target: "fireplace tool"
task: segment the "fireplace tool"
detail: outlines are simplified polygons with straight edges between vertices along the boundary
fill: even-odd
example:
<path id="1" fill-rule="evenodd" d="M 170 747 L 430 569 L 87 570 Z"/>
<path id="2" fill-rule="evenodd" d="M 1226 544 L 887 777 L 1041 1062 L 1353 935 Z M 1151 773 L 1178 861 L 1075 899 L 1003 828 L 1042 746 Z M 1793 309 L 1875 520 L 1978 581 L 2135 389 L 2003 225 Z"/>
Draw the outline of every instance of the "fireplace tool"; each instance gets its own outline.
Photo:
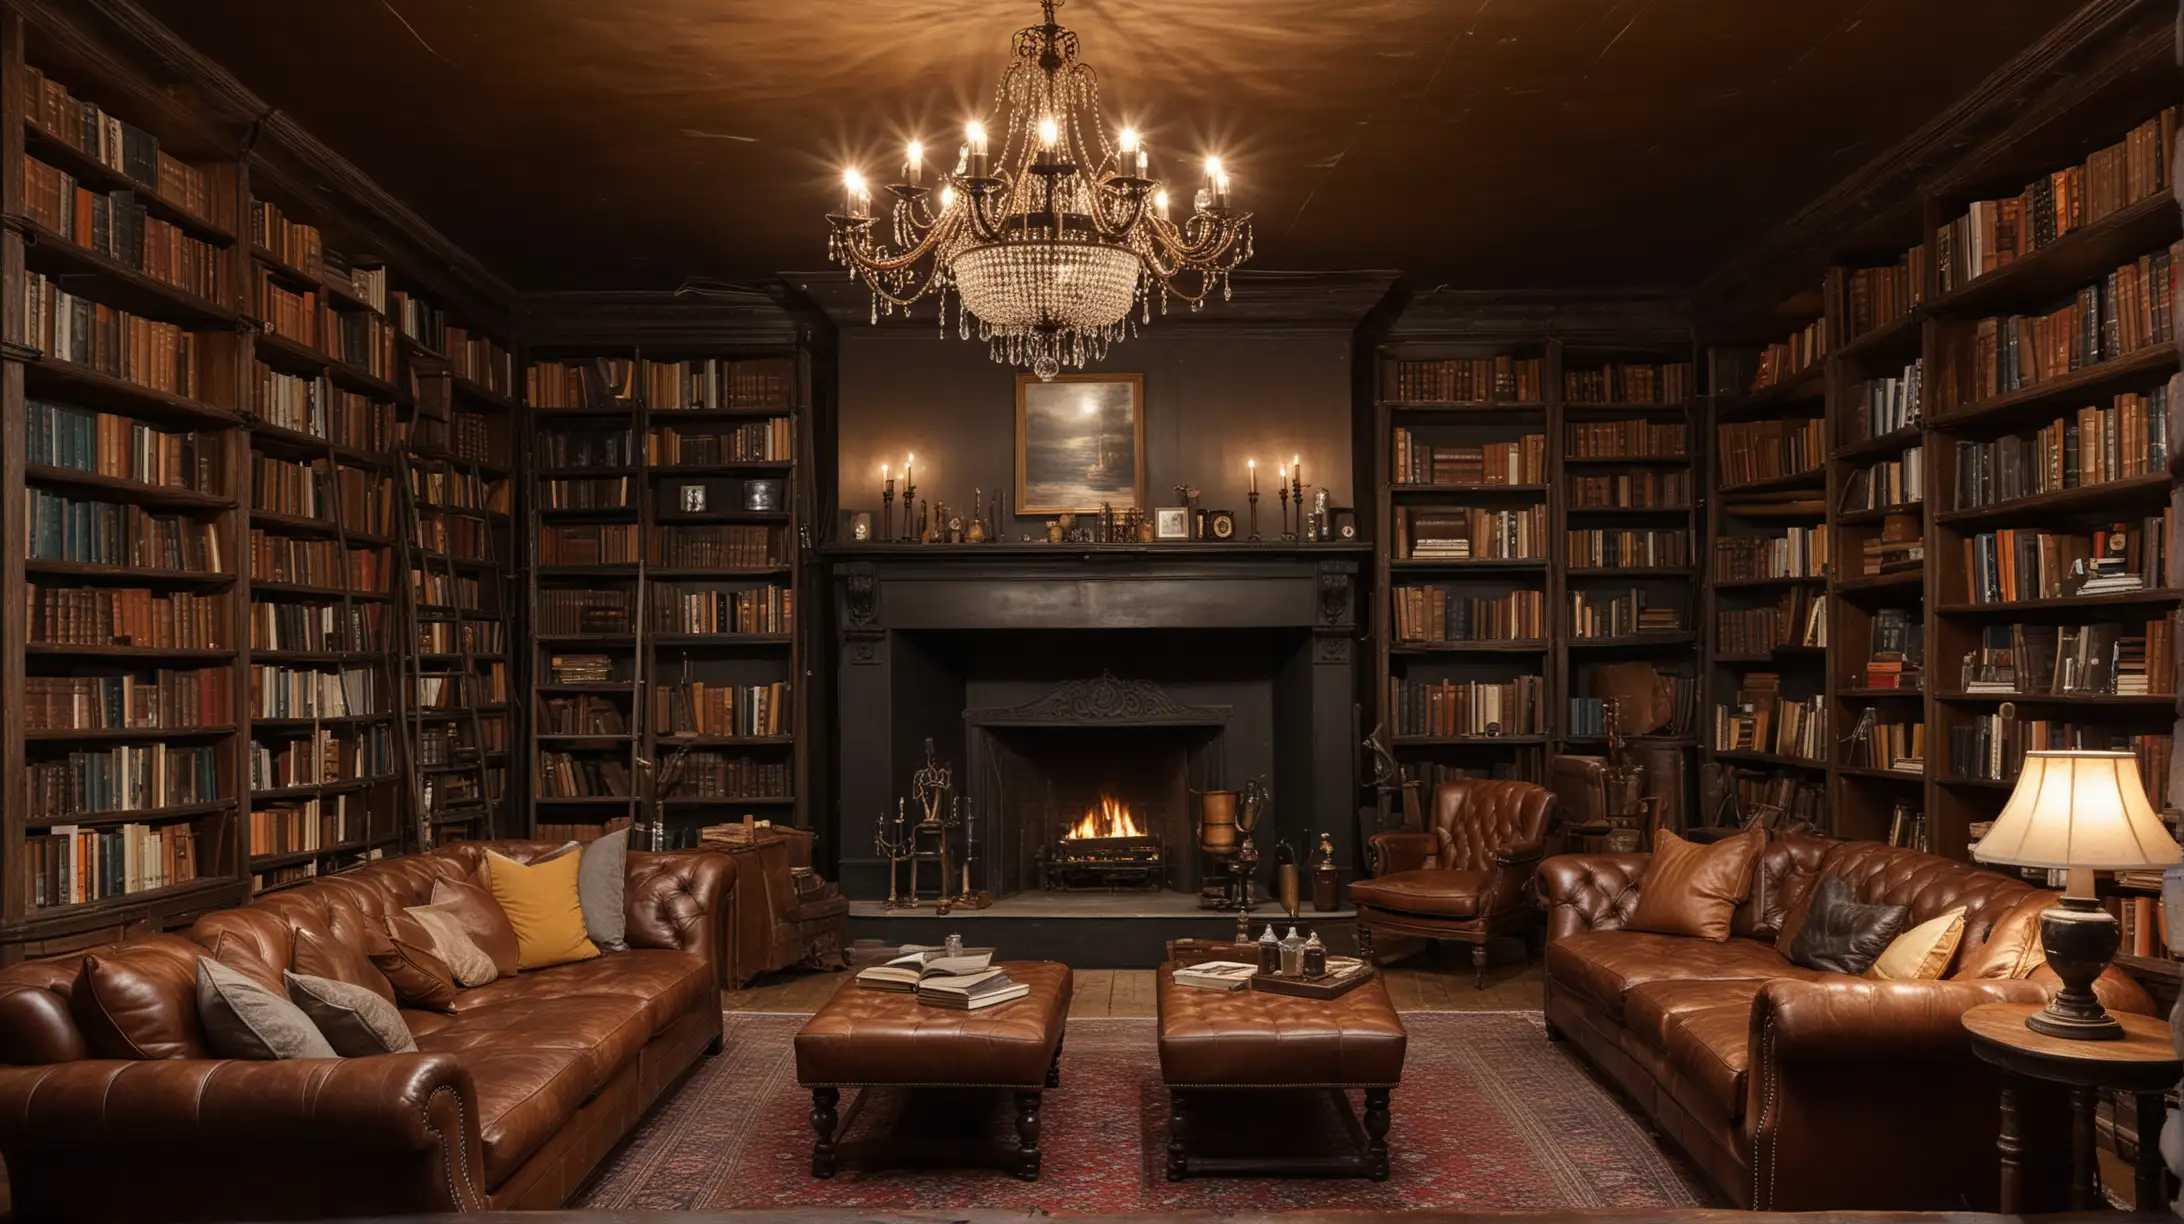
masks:
<path id="1" fill-rule="evenodd" d="M 1226 873 L 1230 861 L 1239 849 L 1236 816 L 1237 792 L 1228 790 L 1210 790 L 1196 793 L 1199 801 L 1198 839 L 1200 852 L 1208 861 L 1208 880 L 1201 889 L 1200 909 L 1225 910 L 1233 906 L 1233 880 L 1211 879 L 1215 872 Z"/>
<path id="2" fill-rule="evenodd" d="M 914 853 L 914 840 L 906 826 L 906 801 L 898 797 L 898 806 L 891 822 L 884 812 L 875 830 L 875 853 L 888 861 L 889 873 L 889 893 L 883 904 L 886 909 L 914 908 L 916 904 L 914 897 L 908 902 L 903 901 L 898 890 L 899 866 Z"/>

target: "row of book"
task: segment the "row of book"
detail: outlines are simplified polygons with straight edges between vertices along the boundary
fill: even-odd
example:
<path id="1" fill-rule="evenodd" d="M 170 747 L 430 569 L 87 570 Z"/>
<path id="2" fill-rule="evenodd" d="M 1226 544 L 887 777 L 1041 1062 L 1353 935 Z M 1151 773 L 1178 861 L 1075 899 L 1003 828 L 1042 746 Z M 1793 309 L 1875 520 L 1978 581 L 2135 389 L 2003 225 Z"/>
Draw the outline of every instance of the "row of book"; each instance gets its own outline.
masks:
<path id="1" fill-rule="evenodd" d="M 224 649 L 227 642 L 228 596 L 117 587 L 55 587 L 26 582 L 27 640 L 38 644 L 88 646 L 122 645 L 171 649 Z"/>
<path id="2" fill-rule="evenodd" d="M 414 518 L 410 540 L 419 549 L 448 559 L 488 561 L 493 534 L 487 523 L 478 518 L 459 514 L 437 513 L 425 508 Z"/>
<path id="3" fill-rule="evenodd" d="M 1668 529 L 1581 529 L 1565 531 L 1565 563 L 1572 568 L 1680 569 L 1690 566 L 1692 558 L 1691 532 L 1685 528 Z"/>
<path id="4" fill-rule="evenodd" d="M 25 401 L 26 463 L 84 472 L 146 485 L 214 493 L 222 488 L 219 444 L 197 431 L 169 431 L 135 418 L 31 398 Z"/>
<path id="5" fill-rule="evenodd" d="M 36 488 L 25 488 L 26 517 L 24 525 L 30 560 L 210 574 L 225 572 L 218 534 L 210 523 L 178 515 L 156 513 L 136 505 L 77 499 Z"/>
<path id="6" fill-rule="evenodd" d="M 2084 162 L 2033 179 L 2017 196 L 1973 202 L 1964 214 L 1936 230 L 1940 291 L 1948 293 L 2166 188 L 2175 145 L 2178 108 L 2170 107 L 2133 128 L 2123 141 L 2092 153 Z"/>
<path id="7" fill-rule="evenodd" d="M 1779 342 L 1771 343 L 1761 352 L 1756 372 L 1750 390 L 1757 391 L 1786 382 L 1797 375 L 1821 364 L 1831 349 L 1831 323 L 1824 316 Z"/>
<path id="8" fill-rule="evenodd" d="M 507 449 L 500 432 L 494 428 L 494 419 L 482 413 L 454 410 L 444 419 L 422 412 L 415 419 L 412 430 L 414 443 L 420 451 L 445 453 L 460 461 L 508 466 Z"/>
<path id="9" fill-rule="evenodd" d="M 1724 490 L 1818 471 L 1824 462 L 1827 450 L 1824 423 L 1819 417 L 1727 423 L 1717 427 L 1719 480 Z"/>
<path id="10" fill-rule="evenodd" d="M 786 417 L 772 417 L 721 430 L 693 431 L 671 426 L 656 426 L 647 431 L 646 462 L 653 467 L 701 467 L 735 463 L 790 462 L 795 459 L 793 419 Z"/>
<path id="11" fill-rule="evenodd" d="M 250 643 L 253 650 L 322 653 L 377 651 L 382 641 L 380 627 L 389 605 L 376 601 L 346 604 L 318 603 L 271 599 L 253 600 L 248 611 Z"/>
<path id="12" fill-rule="evenodd" d="M 1911 248 L 1892 265 L 1854 269 L 1846 276 L 1844 309 L 1848 338 L 1856 339 L 1877 331 L 1907 316 L 1923 303 L 1930 261 L 1926 247 L 1922 244 Z"/>
<path id="13" fill-rule="evenodd" d="M 2161 571 L 2171 537 L 2173 509 L 2133 522 L 2119 522 L 2085 535 L 2028 528 L 2001 530 L 1969 536 L 1963 541 L 1964 570 L 1969 601 L 1981 604 L 2117 593 L 2160 586 Z"/>
<path id="14" fill-rule="evenodd" d="M 563 478 L 542 479 L 539 483 L 539 503 L 542 509 L 551 510 L 575 509 L 580 510 L 618 509 L 630 507 L 634 479 L 628 476 L 611 477 Z"/>
<path id="15" fill-rule="evenodd" d="M 628 726 L 621 709 L 612 698 L 596 694 L 582 694 L 571 696 L 551 696 L 540 699 L 538 710 L 540 731 L 546 734 L 616 736 L 628 734 Z"/>
<path id="16" fill-rule="evenodd" d="M 475 671 L 444 672 L 417 676 L 414 681 L 412 707 L 421 710 L 446 710 L 467 711 L 472 705 L 493 706 L 504 704 L 507 698 L 507 676 L 505 662 L 488 660 Z"/>
<path id="17" fill-rule="evenodd" d="M 1680 459 L 1688 456 L 1688 429 L 1683 423 L 1641 419 L 1595 422 L 1573 422 L 1566 425 L 1566 455 L 1571 458 L 1643 458 Z"/>
<path id="18" fill-rule="evenodd" d="M 2031 433 L 2006 435 L 1991 441 L 1956 442 L 1956 509 L 1967 509 L 2007 503 L 2014 500 L 2167 472 L 2166 418 L 2173 391 L 2184 385 L 2184 374 L 2145 394 L 2119 393 L 2108 408 L 2084 407 Z"/>
<path id="19" fill-rule="evenodd" d="M 361 802 L 353 808 L 349 801 L 360 796 L 341 794 L 254 806 L 247 823 L 247 853 L 253 857 L 306 853 L 361 841 L 364 814 Z"/>
<path id="20" fill-rule="evenodd" d="M 1398 485 L 1542 485 L 1547 481 L 1546 435 L 1528 433 L 1514 440 L 1479 444 L 1434 445 L 1417 440 L 1416 431 L 1398 426 L 1393 432 L 1394 464 L 1391 476 Z"/>
<path id="21" fill-rule="evenodd" d="M 189 746 L 149 743 L 119 745 L 103 750 L 75 750 L 62 757 L 29 761 L 26 765 L 29 815 L 35 820 L 52 820 L 123 811 L 142 811 L 212 802 L 221 798 L 220 761 L 226 750 L 211 745 Z"/>
<path id="22" fill-rule="evenodd" d="M 1924 722 L 1885 721 L 1880 718 L 1878 708 L 1869 706 L 1862 711 L 1848 743 L 1844 762 L 1848 767 L 1874 769 L 1924 776 L 1926 764 L 1926 727 Z"/>
<path id="23" fill-rule="evenodd" d="M 660 529 L 651 535 L 651 563 L 671 568 L 696 569 L 767 569 L 782 565 L 779 529 L 754 525 L 721 525 L 697 527 L 681 526 Z"/>
<path id="24" fill-rule="evenodd" d="M 1423 510 L 1401 507 L 1395 508 L 1398 559 L 1465 561 L 1476 560 L 1541 559 L 1548 555 L 1551 509 L 1543 504 L 1515 509 L 1458 508 Z"/>
<path id="25" fill-rule="evenodd" d="M 719 359 L 707 358 L 664 363 L 641 358 L 600 358 L 587 361 L 538 362 L 526 369 L 526 402 L 542 409 L 592 409 L 644 405 L 656 411 L 737 409 L 742 410 L 789 409 L 794 403 L 795 367 L 790 358 Z"/>
<path id="26" fill-rule="evenodd" d="M 1394 384 L 1383 392 L 1398 401 L 1413 403 L 1465 403 L 1489 401 L 1536 403 L 1543 402 L 1544 359 L 1540 358 L 1519 358 L 1508 354 L 1491 357 L 1399 360 L 1394 363 Z"/>
<path id="27" fill-rule="evenodd" d="M 1635 363 L 1611 362 L 1596 370 L 1566 370 L 1564 395 L 1567 402 L 1574 404 L 1676 404 L 1692 398 L 1691 364 L 1687 362 Z"/>
<path id="28" fill-rule="evenodd" d="M 1565 474 L 1562 481 L 1568 491 L 1568 505 L 1572 508 L 1685 508 L 1691 504 L 1692 489 L 1691 474 L 1687 471 L 1661 471 L 1641 470 L 1594 475 Z"/>
<path id="29" fill-rule="evenodd" d="M 472 470 L 428 463 L 412 465 L 410 471 L 413 498 L 422 507 L 436 509 L 457 509 L 508 514 L 510 492 L 508 480 L 487 478 Z"/>
<path id="30" fill-rule="evenodd" d="M 66 291 L 59 283 L 37 272 L 24 272 L 15 309 L 8 312 L 9 340 L 67 363 L 146 388 L 185 397 L 198 395 L 197 335 L 175 324 L 142 317 Z"/>
<path id="31" fill-rule="evenodd" d="M 639 527 L 634 524 L 557 524 L 541 528 L 538 535 L 538 560 L 541 565 L 596 565 L 635 564 L 639 557 Z"/>
<path id="32" fill-rule="evenodd" d="M 633 631 L 633 592 L 620 589 L 576 589 L 551 588 L 538 590 L 532 605 L 539 635 L 600 634 L 604 635 L 627 634 Z"/>
<path id="33" fill-rule="evenodd" d="M 1573 637 L 1581 639 L 1622 637 L 1650 633 L 1674 633 L 1683 629 L 1683 611 L 1678 606 L 1653 604 L 1644 590 L 1633 588 L 1625 592 L 1572 592 L 1569 631 Z"/>
<path id="34" fill-rule="evenodd" d="M 1830 818 L 1826 784 L 1792 773 L 1778 770 L 1764 772 L 1735 767 L 1729 774 L 1730 792 L 1735 798 L 1738 813 L 1746 821 L 1786 827 L 1828 828 Z"/>
<path id="35" fill-rule="evenodd" d="M 635 467 L 639 461 L 633 431 L 626 429 L 546 430 L 538 432 L 535 444 L 536 463 L 544 469 L 613 468 Z"/>
<path id="36" fill-rule="evenodd" d="M 453 377 L 481 386 L 499 396 L 514 395 L 515 385 L 513 356 L 509 350 L 491 338 L 454 325 L 444 327 L 438 349 L 447 358 Z"/>
<path id="37" fill-rule="evenodd" d="M 2180 243 L 2111 271 L 2102 282 L 2079 289 L 2071 303 L 2042 316 L 2014 315 L 1983 318 L 1968 332 L 1950 332 L 1944 348 L 1954 394 L 1949 401 L 1960 410 L 1973 403 L 2035 386 L 2070 373 L 2173 341 L 2174 298 L 2173 271 Z"/>
<path id="38" fill-rule="evenodd" d="M 1542 591 L 1518 589 L 1498 597 L 1460 596 L 1438 586 L 1402 586 L 1393 590 L 1392 608 L 1397 642 L 1418 643 L 1489 641 L 1537 641 L 1545 638 L 1545 595 Z"/>
<path id="39" fill-rule="evenodd" d="M 740 738 L 769 738 L 793 734 L 793 687 L 787 680 L 760 684 L 720 684 L 697 681 L 678 684 L 658 684 L 653 687 L 653 719 L 658 735 Z"/>
<path id="40" fill-rule="evenodd" d="M 1391 720 L 1397 737 L 1463 738 L 1545 734 L 1544 722 L 1547 682 L 1542 676 L 1521 676 L 1507 682 L 1475 681 L 1426 681 L 1395 677 L 1391 684 Z"/>
<path id="41" fill-rule="evenodd" d="M 1820 577 L 1828 570 L 1830 533 L 1827 528 L 1791 526 L 1778 535 L 1724 535 L 1714 539 L 1712 576 L 1715 581 L 1744 581 L 1796 577 Z"/>
<path id="42" fill-rule="evenodd" d="M 485 587 L 475 574 L 433 572 L 413 567 L 410 572 L 410 589 L 417 603 L 438 610 L 481 611 L 481 595 Z"/>
<path id="43" fill-rule="evenodd" d="M 506 625 L 502 621 L 465 618 L 459 621 L 440 619 L 418 621 L 416 650 L 424 654 L 447 655 L 471 654 L 486 655 L 504 653 L 507 648 Z"/>
<path id="44" fill-rule="evenodd" d="M 1609 700 L 1601 697 L 1572 697 L 1569 701 L 1569 723 L 1566 730 L 1568 736 L 1581 739 L 1605 739 L 1613 732 L 1626 733 L 1629 729 L 1618 726 Z M 1691 735 L 1697 711 L 1698 683 L 1694 677 L 1663 675 L 1658 678 L 1668 686 L 1670 697 L 1670 713 L 1666 723 L 1646 734 L 1674 737 Z"/>
<path id="45" fill-rule="evenodd" d="M 668 767 L 662 780 L 661 797 L 675 799 L 732 799 L 785 798 L 793 796 L 793 768 L 787 761 L 762 761 L 753 757 L 698 750 L 682 754 Z"/>
<path id="46" fill-rule="evenodd" d="M 584 798 L 629 797 L 630 779 L 627 763 L 613 756 L 582 753 L 561 750 L 542 750 L 539 754 L 539 793 L 541 798 Z"/>
<path id="47" fill-rule="evenodd" d="M 1825 645 L 1824 599 L 1812 592 L 1801 590 L 1782 593 L 1773 603 L 1753 608 L 1717 611 L 1716 649 L 1719 654 L 1738 656 L 1759 656 L 1790 645 L 1815 646 Z"/>
<path id="48" fill-rule="evenodd" d="M 197 836 L 191 825 L 179 822 L 161 825 L 134 823 L 99 829 L 56 826 L 43 835 L 26 837 L 32 905 L 38 909 L 85 903 L 185 884 L 198 878 Z"/>
<path id="49" fill-rule="evenodd" d="M 162 283 L 210 302 L 227 303 L 228 266 L 224 251 L 151 214 L 133 190 L 98 193 L 79 185 L 72 176 L 27 154 L 24 159 L 24 209 L 29 221 L 64 239 Z"/>
<path id="50" fill-rule="evenodd" d="M 382 723 L 338 731 L 324 727 L 313 728 L 300 735 L 268 743 L 254 739 L 249 745 L 247 779 L 253 792 L 388 777 L 397 772 L 392 727 Z"/>
<path id="51" fill-rule="evenodd" d="M 1850 409 L 1846 416 L 1845 442 L 1856 442 L 1885 436 L 1918 424 L 1922 418 L 1924 360 L 1922 356 L 1903 367 L 1899 374 L 1866 379 L 1852 385 L 1849 396 Z"/>
<path id="52" fill-rule="evenodd" d="M 1801 700 L 1788 698 L 1781 693 L 1779 674 L 1755 672 L 1744 675 L 1734 705 L 1716 705 L 1711 745 L 1718 751 L 1756 752 L 1819 762 L 1825 760 L 1828 744 L 1825 696 L 1819 695 Z"/>
<path id="53" fill-rule="evenodd" d="M 2175 692 L 2174 630 L 2168 619 L 2120 623 L 2110 622 L 2075 625 L 2012 624 L 1983 626 L 1977 649 L 1966 657 L 1962 682 L 1964 692 L 1975 694 L 2147 696 Z"/>
<path id="54" fill-rule="evenodd" d="M 249 680 L 255 719 L 325 719 L 378 715 L 385 710 L 378 669 L 367 667 L 344 667 L 324 670 L 253 664 Z"/>
<path id="55" fill-rule="evenodd" d="M 249 234 L 252 244 L 268 253 L 276 261 L 314 280 L 322 277 L 323 237 L 318 227 L 289 218 L 277 203 L 253 197 L 249 205 Z"/>
<path id="56" fill-rule="evenodd" d="M 107 676 L 28 676 L 23 681 L 23 725 L 29 730 L 191 729 L 226 726 L 233 723 L 232 680 L 225 668 L 158 669 L 147 677 L 132 673 Z"/>
<path id="57" fill-rule="evenodd" d="M 2124 729 L 2054 720 L 2021 719 L 2006 707 L 2004 711 L 1976 716 L 1949 727 L 1950 767 L 1956 777 L 1979 780 L 2015 781 L 2027 751 L 2077 749 L 2132 752 L 2137 759 L 2141 780 L 2151 804 L 2158 810 L 2166 806 L 2173 738 L 2167 734 L 2140 734 Z"/>
<path id="58" fill-rule="evenodd" d="M 256 581 L 368 593 L 385 593 L 389 587 L 390 561 L 384 548 L 345 548 L 339 540 L 291 538 L 254 527 L 249 536 L 249 574 Z"/>
<path id="59" fill-rule="evenodd" d="M 104 111 L 96 104 L 76 99 L 65 85 L 46 76 L 40 68 L 25 65 L 29 119 L 43 133 L 147 188 L 159 199 L 189 215 L 208 221 L 215 220 L 210 178 L 206 171 L 167 154 L 155 135 Z"/>
<path id="60" fill-rule="evenodd" d="M 655 589 L 652 603 L 655 630 L 668 633 L 786 635 L 794 632 L 795 612 L 792 589 L 772 585 L 740 590 L 688 587 L 664 583 Z"/>
<path id="61" fill-rule="evenodd" d="M 1869 657 L 1865 665 L 1863 687 L 1879 689 L 1919 689 L 1923 682 L 1924 625 L 1914 609 L 1894 607 L 1876 610 L 1870 624 Z"/>
<path id="62" fill-rule="evenodd" d="M 393 402 L 375 400 L 362 393 L 338 387 L 326 375 L 304 376 L 275 369 L 257 360 L 250 389 L 250 408 L 265 424 L 368 452 L 383 453 L 398 443 L 400 431 Z"/>
<path id="63" fill-rule="evenodd" d="M 327 522 L 339 521 L 347 531 L 384 536 L 392 532 L 394 509 L 393 481 L 390 476 L 343 464 L 330 466 L 324 459 L 301 463 L 253 452 L 252 463 L 252 509 Z"/>
<path id="64" fill-rule="evenodd" d="M 1897 456 L 1852 470 L 1845 479 L 1841 508 L 1846 511 L 1883 509 L 1920 504 L 1923 500 L 1923 447 L 1913 445 Z"/>
<path id="65" fill-rule="evenodd" d="M 390 378 L 394 371 L 395 333 L 382 317 L 366 311 L 336 309 L 331 299 L 317 289 L 294 291 L 285 286 L 272 269 L 256 266 L 250 285 L 250 308 L 268 332 L 374 377 Z"/>

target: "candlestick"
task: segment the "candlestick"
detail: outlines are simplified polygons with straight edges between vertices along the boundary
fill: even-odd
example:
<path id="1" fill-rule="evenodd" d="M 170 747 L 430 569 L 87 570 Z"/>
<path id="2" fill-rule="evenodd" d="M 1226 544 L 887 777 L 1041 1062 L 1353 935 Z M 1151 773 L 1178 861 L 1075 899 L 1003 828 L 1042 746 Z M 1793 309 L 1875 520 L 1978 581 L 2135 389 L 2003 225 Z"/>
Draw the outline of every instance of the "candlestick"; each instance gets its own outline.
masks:
<path id="1" fill-rule="evenodd" d="M 1283 540 L 1295 538 L 1289 532 L 1289 508 L 1290 494 L 1289 487 L 1286 483 L 1278 484 L 1278 495 L 1281 505 L 1281 531 Z"/>
<path id="2" fill-rule="evenodd" d="M 1259 533 L 1257 519 L 1257 505 L 1260 498 L 1260 494 L 1254 480 L 1254 487 L 1249 491 L 1247 498 L 1249 505 L 1248 542 L 1259 542 L 1261 538 Z"/>

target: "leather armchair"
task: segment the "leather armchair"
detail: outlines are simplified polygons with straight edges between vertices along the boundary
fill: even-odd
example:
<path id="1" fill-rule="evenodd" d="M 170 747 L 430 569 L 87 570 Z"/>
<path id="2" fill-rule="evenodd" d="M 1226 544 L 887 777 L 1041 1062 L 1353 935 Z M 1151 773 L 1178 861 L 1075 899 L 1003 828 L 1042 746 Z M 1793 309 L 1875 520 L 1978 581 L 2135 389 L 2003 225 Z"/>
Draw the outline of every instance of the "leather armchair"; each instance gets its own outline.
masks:
<path id="1" fill-rule="evenodd" d="M 1349 895 L 1358 909 L 1359 938 L 1368 956 L 1376 934 L 1391 934 L 1470 943 L 1477 984 L 1482 987 L 1489 940 L 1528 921 L 1527 884 L 1544 848 L 1544 839 L 1557 798 L 1545 788 L 1522 781 L 1459 779 L 1435 788 L 1428 832 L 1377 833 L 1367 844 L 1375 876 L 1349 885 Z"/>

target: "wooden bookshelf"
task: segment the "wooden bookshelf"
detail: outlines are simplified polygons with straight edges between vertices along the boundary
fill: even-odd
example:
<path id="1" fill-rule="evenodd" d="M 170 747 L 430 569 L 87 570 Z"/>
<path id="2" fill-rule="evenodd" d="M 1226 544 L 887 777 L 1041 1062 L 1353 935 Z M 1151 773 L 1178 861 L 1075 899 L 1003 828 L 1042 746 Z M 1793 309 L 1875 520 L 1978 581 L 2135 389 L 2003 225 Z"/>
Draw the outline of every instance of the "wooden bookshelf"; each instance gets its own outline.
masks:
<path id="1" fill-rule="evenodd" d="M 1429 782 L 1447 770 L 1545 781 L 1552 753 L 1603 751 L 1597 710 L 1579 711 L 1596 668 L 1640 660 L 1695 686 L 1695 551 L 1702 503 L 1694 474 L 1702 441 L 1692 435 L 1692 375 L 1664 383 L 1658 371 L 1690 360 L 1689 344 L 1623 340 L 1589 331 L 1573 337 L 1541 333 L 1480 339 L 1403 339 L 1380 347 L 1374 372 L 1373 426 L 1365 475 L 1377 495 L 1371 698 L 1378 725 L 1408 778 Z M 1407 684 L 1535 685 L 1537 717 L 1487 731 L 1467 724 L 1421 725 L 1396 705 Z M 1470 556 L 1421 555 L 1411 537 L 1458 508 L 1498 515 L 1539 515 L 1539 544 L 1517 557 L 1472 541 Z M 1618 447 L 1598 440 L 1624 423 L 1682 430 L 1674 446 Z M 1508 634 L 1497 633 L 1488 605 L 1536 600 L 1536 611 Z M 1670 725 L 1656 739 L 1689 745 L 1690 725 Z M 1473 447 L 1480 463 L 1505 465 L 1488 481 L 1472 475 Z M 1585 600 L 1587 637 L 1578 637 L 1577 599 Z M 1526 437 L 1537 438 L 1530 464 L 1523 450 Z M 1641 632 L 1639 605 L 1652 609 Z"/>
<path id="2" fill-rule="evenodd" d="M 670 844 L 690 843 L 700 827 L 744 817 L 808 826 L 810 731 L 802 677 L 806 650 L 800 538 L 806 516 L 798 456 L 813 384 L 807 359 L 796 346 L 533 351 L 525 386 L 535 427 L 529 435 L 527 532 L 535 623 L 527 698 L 532 819 L 536 824 L 590 831 L 624 818 Z M 687 711 L 724 687 L 733 691 L 735 724 L 687 723 Z M 591 665 L 570 673 L 556 667 L 580 659 Z M 584 612 L 602 600 L 612 611 Z"/>

